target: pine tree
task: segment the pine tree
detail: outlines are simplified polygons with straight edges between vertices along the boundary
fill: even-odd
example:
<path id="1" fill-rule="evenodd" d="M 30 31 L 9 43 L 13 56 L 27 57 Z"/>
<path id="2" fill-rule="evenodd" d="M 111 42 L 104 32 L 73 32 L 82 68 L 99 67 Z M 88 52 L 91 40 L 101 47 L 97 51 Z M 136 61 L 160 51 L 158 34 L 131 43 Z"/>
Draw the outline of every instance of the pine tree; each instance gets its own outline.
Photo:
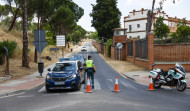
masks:
<path id="1" fill-rule="evenodd" d="M 96 0 L 97 4 L 96 5 L 92 5 L 93 7 L 92 13 L 89 15 L 93 18 L 92 22 L 92 26 L 96 29 L 98 33 L 99 39 L 104 39 L 104 41 L 111 38 L 112 40 L 113 34 L 113 29 L 116 28 L 120 27 L 120 21 L 121 13 L 117 7 L 117 0 Z"/>

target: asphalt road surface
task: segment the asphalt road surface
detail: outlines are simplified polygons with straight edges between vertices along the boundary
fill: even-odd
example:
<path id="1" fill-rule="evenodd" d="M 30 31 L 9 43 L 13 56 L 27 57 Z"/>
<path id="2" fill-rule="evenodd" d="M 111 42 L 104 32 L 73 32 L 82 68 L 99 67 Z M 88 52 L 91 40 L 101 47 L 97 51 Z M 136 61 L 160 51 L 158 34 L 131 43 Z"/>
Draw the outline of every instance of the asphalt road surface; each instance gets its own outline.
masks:
<path id="1" fill-rule="evenodd" d="M 127 79 L 121 76 L 104 61 L 98 54 L 89 41 L 84 45 L 87 46 L 87 52 L 84 51 L 79 53 L 84 55 L 85 58 L 87 55 L 91 55 L 94 61 L 97 71 L 95 78 L 95 88 L 92 93 L 84 93 L 86 90 L 83 84 L 80 91 L 73 91 L 69 90 L 57 91 L 49 93 L 46 92 L 44 85 L 39 86 L 22 94 L 16 95 L 9 97 L 4 98 L 0 98 L 0 111 L 190 111 L 190 89 L 183 92 L 180 92 L 175 89 L 167 88 L 162 88 L 158 90 L 154 91 L 148 91 L 148 86 L 143 85 L 135 82 L 129 79 Z M 112 92 L 114 89 L 115 79 L 117 75 L 119 82 L 119 89 L 122 91 L 118 93 Z"/>

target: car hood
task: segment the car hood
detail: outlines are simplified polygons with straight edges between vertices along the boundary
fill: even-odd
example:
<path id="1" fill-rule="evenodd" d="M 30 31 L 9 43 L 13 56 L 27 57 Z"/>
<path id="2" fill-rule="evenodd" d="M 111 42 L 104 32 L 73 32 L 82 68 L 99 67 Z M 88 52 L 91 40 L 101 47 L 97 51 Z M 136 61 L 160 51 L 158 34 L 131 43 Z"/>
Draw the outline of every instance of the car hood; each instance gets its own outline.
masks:
<path id="1" fill-rule="evenodd" d="M 75 73 L 75 71 L 62 71 L 58 72 L 49 72 L 48 75 L 50 75 L 54 77 L 66 77 L 70 76 L 70 75 Z"/>

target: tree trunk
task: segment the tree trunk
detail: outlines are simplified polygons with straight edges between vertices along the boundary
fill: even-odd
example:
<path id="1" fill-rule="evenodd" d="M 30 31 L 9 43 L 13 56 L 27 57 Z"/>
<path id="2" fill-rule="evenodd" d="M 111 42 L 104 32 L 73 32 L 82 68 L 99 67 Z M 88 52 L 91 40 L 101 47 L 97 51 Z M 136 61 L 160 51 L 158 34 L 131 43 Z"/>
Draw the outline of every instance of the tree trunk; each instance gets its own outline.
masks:
<path id="1" fill-rule="evenodd" d="M 29 68 L 29 64 L 28 49 L 28 44 L 27 29 L 27 0 L 24 0 L 24 4 L 23 7 L 24 5 L 23 10 L 24 14 L 23 15 L 23 50 L 22 63 L 22 67 L 26 67 Z"/>
<path id="2" fill-rule="evenodd" d="M 21 9 L 19 8 L 18 7 L 14 15 L 13 20 L 10 26 L 8 31 L 11 31 L 13 28 L 15 24 L 19 10 Z"/>
<path id="3" fill-rule="evenodd" d="M 153 0 L 152 5 L 152 10 L 150 11 L 149 9 L 147 16 L 147 35 L 150 31 L 151 32 L 152 23 L 153 19 L 153 14 L 155 2 L 155 0 Z"/>

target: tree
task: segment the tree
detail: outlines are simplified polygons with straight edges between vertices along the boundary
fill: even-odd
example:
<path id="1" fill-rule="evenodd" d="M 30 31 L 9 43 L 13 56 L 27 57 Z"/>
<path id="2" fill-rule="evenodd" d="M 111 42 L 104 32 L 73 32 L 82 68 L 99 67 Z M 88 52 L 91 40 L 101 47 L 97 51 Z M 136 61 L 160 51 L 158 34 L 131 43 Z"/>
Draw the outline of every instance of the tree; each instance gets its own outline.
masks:
<path id="1" fill-rule="evenodd" d="M 71 36 L 73 41 L 75 41 L 77 43 L 82 39 L 85 37 L 86 33 L 86 32 L 81 26 L 77 25 L 74 29 L 72 35 Z"/>
<path id="2" fill-rule="evenodd" d="M 22 67 L 26 67 L 29 68 L 29 64 L 28 49 L 28 44 L 27 29 L 27 0 L 24 0 L 23 11 L 24 12 L 23 19 L 23 50 L 22 63 Z"/>
<path id="3" fill-rule="evenodd" d="M 93 18 L 92 23 L 92 25 L 96 30 L 98 33 L 99 38 L 101 39 L 105 38 L 104 40 L 108 39 L 113 37 L 113 29 L 116 28 L 120 27 L 120 21 L 121 13 L 117 7 L 117 0 L 96 0 L 97 4 L 96 5 L 92 5 L 93 9 L 91 14 L 89 15 Z"/>
<path id="4" fill-rule="evenodd" d="M 178 25 L 177 31 L 175 33 L 171 34 L 172 40 L 172 42 L 177 43 L 186 43 L 190 42 L 190 27 L 189 26 L 181 25 L 179 27 Z"/>
<path id="5" fill-rule="evenodd" d="M 153 14 L 155 2 L 157 0 L 153 0 L 152 5 L 152 10 L 149 10 L 147 16 L 148 16 L 147 19 L 147 26 L 146 33 L 149 34 L 147 33 L 151 32 L 152 23 L 153 19 Z M 164 1 L 167 1 L 165 0 L 160 0 L 159 5 L 160 3 L 160 8 L 157 8 L 161 10 L 162 10 Z M 175 5 L 175 1 L 177 0 L 172 0 Z"/>
<path id="6" fill-rule="evenodd" d="M 154 24 L 154 28 L 155 38 L 157 38 L 161 40 L 163 40 L 163 38 L 167 38 L 169 33 L 170 33 L 170 31 L 169 27 L 165 24 L 164 25 L 163 19 L 164 21 L 164 17 L 159 17 Z"/>

